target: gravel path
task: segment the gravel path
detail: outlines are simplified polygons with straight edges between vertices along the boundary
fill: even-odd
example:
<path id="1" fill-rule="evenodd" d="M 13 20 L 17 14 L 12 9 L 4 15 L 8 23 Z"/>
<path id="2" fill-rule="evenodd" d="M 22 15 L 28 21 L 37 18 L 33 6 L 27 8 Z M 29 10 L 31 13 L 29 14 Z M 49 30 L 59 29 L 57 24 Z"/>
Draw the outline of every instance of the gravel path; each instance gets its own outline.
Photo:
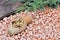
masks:
<path id="1" fill-rule="evenodd" d="M 51 10 L 47 13 L 46 12 L 42 12 L 39 10 L 36 12 L 28 12 L 28 13 L 32 15 L 33 19 L 31 24 L 29 24 L 25 30 L 20 33 L 19 34 L 10 36 L 8 33 L 8 30 L 7 30 L 9 26 L 9 25 L 15 18 L 20 17 L 22 14 L 27 13 L 25 12 L 23 13 L 22 11 L 19 15 L 18 13 L 12 16 L 11 14 L 11 16 L 7 18 L 7 17 L 0 21 L 0 40 L 60 40 L 60 12 L 55 9 L 49 9 Z"/>

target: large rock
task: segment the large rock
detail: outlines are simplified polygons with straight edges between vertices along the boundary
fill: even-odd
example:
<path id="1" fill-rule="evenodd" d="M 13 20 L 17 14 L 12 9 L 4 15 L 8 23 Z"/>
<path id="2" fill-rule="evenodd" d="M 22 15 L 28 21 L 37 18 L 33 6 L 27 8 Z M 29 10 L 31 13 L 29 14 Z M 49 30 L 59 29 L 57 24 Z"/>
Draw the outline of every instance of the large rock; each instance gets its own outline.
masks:
<path id="1" fill-rule="evenodd" d="M 14 2 L 11 2 L 11 0 L 0 0 L 0 19 L 4 17 L 6 14 L 11 14 L 9 13 L 13 11 L 16 10 L 17 6 L 19 5 L 18 1 Z"/>

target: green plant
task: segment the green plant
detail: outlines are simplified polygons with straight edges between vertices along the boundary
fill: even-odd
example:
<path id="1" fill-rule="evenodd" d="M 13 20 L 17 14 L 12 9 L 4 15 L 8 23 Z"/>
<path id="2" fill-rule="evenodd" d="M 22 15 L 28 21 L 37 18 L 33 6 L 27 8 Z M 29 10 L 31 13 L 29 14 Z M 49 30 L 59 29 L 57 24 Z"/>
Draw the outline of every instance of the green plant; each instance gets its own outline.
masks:
<path id="1" fill-rule="evenodd" d="M 44 9 L 44 8 L 46 5 L 52 8 L 56 8 L 60 3 L 60 0 L 17 0 L 22 3 L 22 6 L 19 6 L 16 11 L 17 12 L 25 10 L 29 11 L 33 10 L 31 11 L 36 11 L 38 9 Z"/>

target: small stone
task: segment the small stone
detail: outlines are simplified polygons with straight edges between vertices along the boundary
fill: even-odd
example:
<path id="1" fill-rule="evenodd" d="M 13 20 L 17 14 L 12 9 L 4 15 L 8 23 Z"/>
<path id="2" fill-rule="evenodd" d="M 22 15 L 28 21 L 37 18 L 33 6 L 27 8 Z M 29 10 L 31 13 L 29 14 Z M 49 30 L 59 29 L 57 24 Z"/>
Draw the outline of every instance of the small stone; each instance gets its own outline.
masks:
<path id="1" fill-rule="evenodd" d="M 20 40 L 27 40 L 25 38 L 21 38 Z"/>
<path id="2" fill-rule="evenodd" d="M 31 38 L 27 38 L 27 40 L 31 40 Z"/>
<path id="3" fill-rule="evenodd" d="M 38 21 L 35 21 L 35 24 L 38 24 Z"/>
<path id="4" fill-rule="evenodd" d="M 39 18 L 39 16 L 36 16 L 36 18 Z"/>
<path id="5" fill-rule="evenodd" d="M 29 31 L 29 35 L 33 35 L 32 31 Z"/>

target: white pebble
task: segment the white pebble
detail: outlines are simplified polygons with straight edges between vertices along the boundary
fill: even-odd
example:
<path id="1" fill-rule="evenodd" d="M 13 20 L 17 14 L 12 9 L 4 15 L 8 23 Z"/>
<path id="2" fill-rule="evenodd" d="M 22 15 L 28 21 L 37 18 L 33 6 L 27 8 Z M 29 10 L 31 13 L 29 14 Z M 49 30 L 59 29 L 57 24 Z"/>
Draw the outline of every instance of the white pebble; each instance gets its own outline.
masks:
<path id="1" fill-rule="evenodd" d="M 38 21 L 35 21 L 35 24 L 38 24 Z"/>
<path id="2" fill-rule="evenodd" d="M 29 35 L 32 35 L 33 34 L 32 31 L 29 31 Z"/>
<path id="3" fill-rule="evenodd" d="M 17 39 L 17 36 L 15 36 L 15 39 Z"/>
<path id="4" fill-rule="evenodd" d="M 25 38 L 21 38 L 20 40 L 27 40 Z"/>
<path id="5" fill-rule="evenodd" d="M 37 26 L 37 30 L 40 30 L 41 29 L 40 26 Z"/>
<path id="6" fill-rule="evenodd" d="M 39 35 L 37 34 L 33 34 L 34 37 L 39 37 Z"/>
<path id="7" fill-rule="evenodd" d="M 31 14 L 36 14 L 34 12 Z"/>
<path id="8" fill-rule="evenodd" d="M 34 28 L 31 27 L 27 27 L 28 30 L 32 30 Z"/>
<path id="9" fill-rule="evenodd" d="M 17 35 L 20 36 L 20 34 Z"/>
<path id="10" fill-rule="evenodd" d="M 7 19 L 7 17 L 6 17 L 2 20 L 6 21 Z"/>
<path id="11" fill-rule="evenodd" d="M 36 16 L 36 18 L 39 18 L 39 16 Z"/>
<path id="12" fill-rule="evenodd" d="M 27 38 L 27 40 L 31 40 L 31 38 Z"/>
<path id="13" fill-rule="evenodd" d="M 29 24 L 29 27 L 32 27 L 32 24 Z"/>

